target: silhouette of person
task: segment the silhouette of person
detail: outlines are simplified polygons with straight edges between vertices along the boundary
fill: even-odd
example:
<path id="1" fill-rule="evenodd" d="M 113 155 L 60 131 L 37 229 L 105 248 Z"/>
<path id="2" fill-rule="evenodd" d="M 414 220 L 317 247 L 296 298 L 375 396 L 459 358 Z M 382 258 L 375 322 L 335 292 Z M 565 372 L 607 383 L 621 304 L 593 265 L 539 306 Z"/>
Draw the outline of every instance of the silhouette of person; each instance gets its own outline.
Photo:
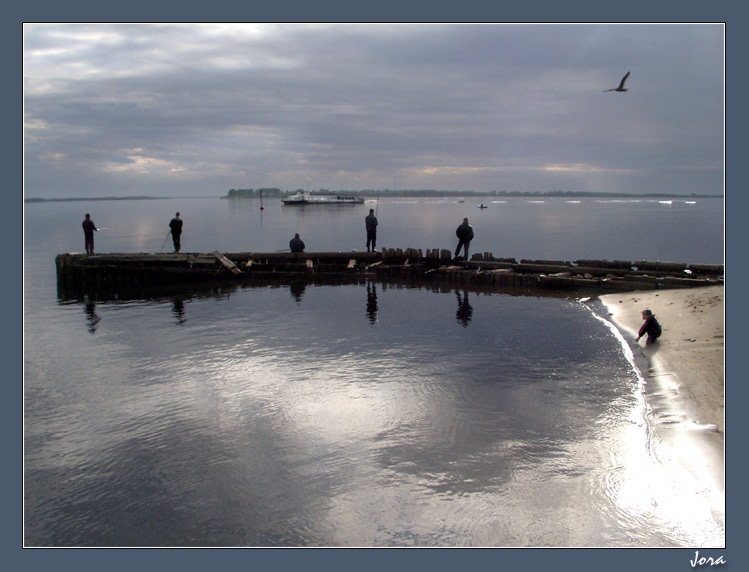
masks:
<path id="1" fill-rule="evenodd" d="M 373 324 L 376 322 L 378 313 L 378 308 L 376 288 L 375 284 L 369 282 L 367 285 L 367 299 L 366 312 L 371 324 Z"/>
<path id="2" fill-rule="evenodd" d="M 86 301 L 84 311 L 86 315 L 88 323 L 88 330 L 90 334 L 95 334 L 97 327 L 97 325 L 101 319 L 96 312 L 96 303 L 92 301 Z"/>
<path id="3" fill-rule="evenodd" d="M 303 252 L 305 248 L 305 244 L 301 239 L 299 233 L 296 233 L 294 237 L 290 241 L 289 245 L 291 253 L 299 253 Z"/>
<path id="4" fill-rule="evenodd" d="M 469 302 L 468 296 L 468 292 L 464 290 L 462 299 L 459 292 L 456 289 L 456 294 L 458 305 L 456 316 L 457 321 L 465 328 L 472 319 L 473 309 Z"/>
<path id="5" fill-rule="evenodd" d="M 642 318 L 645 322 L 640 329 L 634 342 L 638 342 L 643 335 L 647 334 L 646 344 L 653 344 L 661 334 L 662 329 L 651 310 L 647 309 L 642 311 Z"/>
<path id="6" fill-rule="evenodd" d="M 290 293 L 297 303 L 301 303 L 302 298 L 304 293 L 306 289 L 306 283 L 302 281 L 292 281 L 290 284 Z"/>
<path id="7" fill-rule="evenodd" d="M 376 229 L 378 225 L 378 221 L 374 213 L 374 209 L 370 209 L 369 214 L 365 219 L 365 223 L 367 238 L 366 247 L 368 252 L 374 252 L 376 248 L 376 236 L 377 232 Z M 371 244 L 371 250 L 369 249 Z"/>
<path id="8" fill-rule="evenodd" d="M 464 260 L 468 261 L 468 254 L 470 242 L 474 237 L 473 229 L 469 223 L 467 218 L 463 218 L 463 222 L 456 230 L 456 235 L 459 240 L 455 253 L 455 257 L 457 258 L 460 252 L 461 248 L 464 248 Z"/>
<path id="9" fill-rule="evenodd" d="M 90 214 L 85 214 L 85 219 L 82 224 L 84 234 L 85 250 L 87 254 L 94 254 L 94 232 L 99 230 L 98 229 L 90 217 Z"/>
<path id="10" fill-rule="evenodd" d="M 171 231 L 175 252 L 179 252 L 181 247 L 181 235 L 183 226 L 183 222 L 180 218 L 180 214 L 181 213 L 177 212 L 174 218 L 170 221 L 169 226 Z"/>
<path id="11" fill-rule="evenodd" d="M 173 304 L 172 312 L 181 327 L 187 320 L 185 312 L 184 301 L 180 298 L 175 298 L 172 300 Z"/>

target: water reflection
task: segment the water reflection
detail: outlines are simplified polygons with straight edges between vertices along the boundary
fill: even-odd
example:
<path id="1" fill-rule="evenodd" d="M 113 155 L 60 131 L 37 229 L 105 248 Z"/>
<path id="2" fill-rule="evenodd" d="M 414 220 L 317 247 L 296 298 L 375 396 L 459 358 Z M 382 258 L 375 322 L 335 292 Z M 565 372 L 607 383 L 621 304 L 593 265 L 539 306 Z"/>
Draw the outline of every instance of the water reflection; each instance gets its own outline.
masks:
<path id="1" fill-rule="evenodd" d="M 130 304 L 106 304 L 107 336 L 86 336 L 85 352 L 64 352 L 27 360 L 26 541 L 32 545 L 79 546 L 684 546 L 714 538 L 703 513 L 672 502 L 666 486 L 675 480 L 650 461 L 639 387 L 608 327 L 566 299 L 490 294 L 467 287 L 406 288 L 379 281 L 305 290 L 314 281 L 169 296 Z M 288 285 L 297 303 L 306 295 L 304 311 L 289 311 Z M 80 307 L 59 314 L 80 328 Z M 50 386 L 61 377 L 50 374 L 53 368 L 64 370 L 67 383 Z M 185 315 L 190 302 L 190 327 L 173 328 Z M 85 310 L 96 321 L 94 303 Z"/>
<path id="2" fill-rule="evenodd" d="M 375 324 L 377 320 L 378 310 L 378 303 L 377 298 L 376 285 L 371 282 L 367 282 L 367 295 L 366 314 L 371 324 Z"/>
<path id="3" fill-rule="evenodd" d="M 175 324 L 181 327 L 186 324 L 187 318 L 185 302 L 192 299 L 211 298 L 218 300 L 228 300 L 231 295 L 241 291 L 237 286 L 224 288 L 212 289 L 192 295 L 186 292 L 168 297 L 152 298 L 153 301 L 171 302 L 171 312 Z M 380 310 L 380 301 L 378 297 L 378 281 L 366 281 L 366 305 L 365 316 L 371 326 L 378 322 Z M 466 328 L 472 320 L 474 309 L 470 301 L 468 289 L 455 289 L 457 304 L 455 315 L 457 322 Z M 96 333 L 101 318 L 96 311 L 97 301 L 86 297 L 84 301 L 84 311 L 87 318 L 87 330 L 92 334 Z M 302 302 L 309 282 L 302 280 L 295 280 L 287 283 L 291 297 L 299 304 Z M 380 285 L 383 294 L 388 290 L 388 284 L 383 281 Z M 105 298 L 102 302 L 106 304 L 109 300 Z M 453 291 L 449 287 L 446 292 Z"/>
<path id="4" fill-rule="evenodd" d="M 173 304 L 172 312 L 176 319 L 176 321 L 179 326 L 183 326 L 187 320 L 184 305 L 184 301 L 180 298 L 175 298 L 172 300 Z"/>
<path id="5" fill-rule="evenodd" d="M 86 315 L 88 324 L 88 330 L 90 334 L 95 334 L 97 326 L 101 319 L 96 312 L 96 302 L 88 300 L 85 304 L 84 311 Z"/>
<path id="6" fill-rule="evenodd" d="M 304 293 L 306 289 L 306 283 L 299 281 L 295 281 L 290 283 L 290 290 L 291 296 L 295 299 L 297 303 L 301 303 L 302 298 Z"/>
<path id="7" fill-rule="evenodd" d="M 456 289 L 455 293 L 457 298 L 458 306 L 456 313 L 456 318 L 459 323 L 461 323 L 464 328 L 467 327 L 472 318 L 473 312 L 473 308 L 469 302 L 468 295 L 468 291 L 464 290 L 461 298 L 461 293 Z"/>

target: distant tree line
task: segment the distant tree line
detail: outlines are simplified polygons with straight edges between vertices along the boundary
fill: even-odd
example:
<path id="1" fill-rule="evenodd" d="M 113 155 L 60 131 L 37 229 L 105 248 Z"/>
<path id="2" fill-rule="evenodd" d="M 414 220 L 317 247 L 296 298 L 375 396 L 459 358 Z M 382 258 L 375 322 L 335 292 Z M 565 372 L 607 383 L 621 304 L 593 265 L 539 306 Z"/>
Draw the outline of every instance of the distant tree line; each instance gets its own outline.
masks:
<path id="1" fill-rule="evenodd" d="M 500 191 L 496 190 L 487 192 L 469 191 L 441 191 L 430 189 L 376 189 L 331 191 L 327 189 L 311 190 L 310 193 L 323 195 L 330 194 L 371 197 L 396 197 L 400 196 L 419 197 L 438 197 L 442 196 L 459 197 L 568 197 L 644 197 L 661 198 L 684 197 L 714 198 L 723 195 L 700 194 L 638 193 L 622 193 L 590 192 L 566 190 L 557 190 L 541 192 L 517 191 Z M 260 196 L 269 197 L 284 196 L 298 192 L 303 192 L 304 188 L 293 191 L 283 191 L 279 188 L 262 188 L 260 189 L 230 189 L 224 198 L 256 198 Z"/>
<path id="2" fill-rule="evenodd" d="M 224 198 L 255 198 L 261 196 L 261 195 L 266 197 L 271 196 L 283 196 L 285 194 L 280 188 L 261 188 L 259 189 L 230 189 Z"/>

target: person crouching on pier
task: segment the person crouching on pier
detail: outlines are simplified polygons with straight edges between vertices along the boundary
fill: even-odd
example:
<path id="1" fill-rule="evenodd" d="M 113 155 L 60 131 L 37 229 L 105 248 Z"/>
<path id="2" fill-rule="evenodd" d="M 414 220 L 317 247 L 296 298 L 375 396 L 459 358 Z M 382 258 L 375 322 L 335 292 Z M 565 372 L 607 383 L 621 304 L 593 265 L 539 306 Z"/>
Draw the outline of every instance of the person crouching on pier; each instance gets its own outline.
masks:
<path id="1" fill-rule="evenodd" d="M 299 233 L 296 233 L 294 237 L 290 241 L 289 245 L 291 253 L 302 253 L 305 248 L 305 244 L 301 239 Z"/>

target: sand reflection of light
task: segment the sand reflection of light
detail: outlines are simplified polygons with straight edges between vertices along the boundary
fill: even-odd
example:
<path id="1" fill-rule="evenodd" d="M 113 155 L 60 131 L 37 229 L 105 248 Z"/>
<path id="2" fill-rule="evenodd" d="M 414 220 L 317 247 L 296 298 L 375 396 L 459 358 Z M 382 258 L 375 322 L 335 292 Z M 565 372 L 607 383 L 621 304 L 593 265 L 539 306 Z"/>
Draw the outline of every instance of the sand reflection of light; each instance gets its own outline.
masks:
<path id="1" fill-rule="evenodd" d="M 690 452 L 677 450 L 687 445 L 688 441 L 684 439 L 674 439 L 666 446 L 659 438 L 652 423 L 652 412 L 645 399 L 644 393 L 646 382 L 636 365 L 632 349 L 617 328 L 605 319 L 595 316 L 607 326 L 620 343 L 624 354 L 637 378 L 636 404 L 619 438 L 619 447 L 611 453 L 612 467 L 605 484 L 606 493 L 612 502 L 615 517 L 625 522 L 657 524 L 663 529 L 670 531 L 670 537 L 665 539 L 644 538 L 645 542 L 654 545 L 660 540 L 693 546 L 724 546 L 724 527 L 717 522 L 714 516 L 707 475 L 697 475 L 677 461 Z"/>

